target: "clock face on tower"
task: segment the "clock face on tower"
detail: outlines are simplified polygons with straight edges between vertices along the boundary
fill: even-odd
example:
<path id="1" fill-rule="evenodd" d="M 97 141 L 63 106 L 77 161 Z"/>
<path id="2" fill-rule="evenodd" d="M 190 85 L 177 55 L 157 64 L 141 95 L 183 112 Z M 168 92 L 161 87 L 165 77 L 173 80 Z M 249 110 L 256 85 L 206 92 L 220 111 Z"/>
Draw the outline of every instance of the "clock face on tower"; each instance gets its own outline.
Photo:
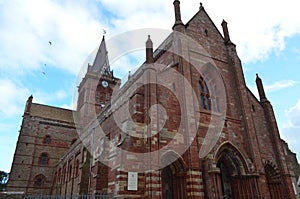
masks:
<path id="1" fill-rule="evenodd" d="M 106 88 L 108 86 L 108 82 L 104 80 L 101 82 L 101 83 L 104 88 Z"/>

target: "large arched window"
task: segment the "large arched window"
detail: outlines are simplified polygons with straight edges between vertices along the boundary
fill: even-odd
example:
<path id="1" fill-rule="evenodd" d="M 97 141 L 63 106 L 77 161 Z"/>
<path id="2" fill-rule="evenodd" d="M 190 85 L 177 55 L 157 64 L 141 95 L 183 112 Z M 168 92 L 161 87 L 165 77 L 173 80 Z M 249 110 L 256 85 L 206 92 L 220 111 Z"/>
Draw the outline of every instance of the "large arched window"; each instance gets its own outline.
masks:
<path id="1" fill-rule="evenodd" d="M 46 179 L 44 175 L 40 174 L 36 176 L 35 175 L 34 182 L 34 186 L 37 187 L 43 187 L 44 183 L 45 183 L 45 179 Z"/>
<path id="2" fill-rule="evenodd" d="M 49 158 L 47 153 L 42 153 L 40 157 L 40 164 L 43 165 L 47 165 L 49 161 Z"/>
<path id="3" fill-rule="evenodd" d="M 220 112 L 219 100 L 218 91 L 216 84 L 215 85 L 213 81 L 205 81 L 205 79 L 201 76 L 199 81 L 199 85 L 200 97 L 201 106 L 203 109 L 216 112 Z"/>

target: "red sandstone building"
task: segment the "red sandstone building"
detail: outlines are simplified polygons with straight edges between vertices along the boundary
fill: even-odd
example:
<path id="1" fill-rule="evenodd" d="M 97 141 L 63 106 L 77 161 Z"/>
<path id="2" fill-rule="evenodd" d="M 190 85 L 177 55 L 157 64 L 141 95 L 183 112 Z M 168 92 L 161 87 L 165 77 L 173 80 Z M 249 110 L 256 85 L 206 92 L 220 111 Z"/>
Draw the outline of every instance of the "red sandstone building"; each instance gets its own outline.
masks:
<path id="1" fill-rule="evenodd" d="M 109 193 L 111 197 L 122 198 L 195 198 L 207 199 L 234 198 L 253 198 L 292 199 L 296 198 L 293 186 L 297 181 L 286 146 L 282 143 L 272 107 L 265 94 L 261 79 L 257 76 L 256 81 L 260 99 L 256 98 L 246 86 L 240 60 L 236 52 L 235 44 L 231 41 L 226 22 L 222 22 L 223 36 L 218 30 L 202 6 L 196 14 L 185 24 L 181 21 L 179 0 L 174 0 L 175 20 L 173 31 L 154 52 L 150 36 L 146 43 L 146 62 L 121 86 L 120 80 L 113 75 L 108 62 L 106 45 L 103 39 L 93 64 L 88 66 L 87 71 L 78 88 L 78 99 L 76 111 L 53 107 L 32 102 L 32 96 L 28 99 L 24 113 L 23 120 L 7 187 L 8 191 L 18 191 L 30 195 L 69 195 Z"/>

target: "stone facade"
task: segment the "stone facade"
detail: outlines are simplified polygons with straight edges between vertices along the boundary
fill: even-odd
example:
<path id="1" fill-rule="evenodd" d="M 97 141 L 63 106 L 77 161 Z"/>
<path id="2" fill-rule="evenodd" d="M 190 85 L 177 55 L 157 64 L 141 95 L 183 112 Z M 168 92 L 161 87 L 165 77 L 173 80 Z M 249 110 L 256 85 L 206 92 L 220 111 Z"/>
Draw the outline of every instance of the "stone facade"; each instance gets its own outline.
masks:
<path id="1" fill-rule="evenodd" d="M 284 148 L 285 153 L 288 157 L 289 161 L 289 165 L 288 165 L 290 172 L 294 189 L 298 199 L 299 197 L 300 199 L 300 166 L 297 160 L 296 155 L 296 154 L 292 152 L 289 148 L 287 143 L 283 140 L 282 141 Z"/>
<path id="2" fill-rule="evenodd" d="M 9 180 L 6 190 L 21 191 L 32 194 L 50 193 L 53 184 L 53 171 L 56 165 L 59 160 L 71 145 L 72 141 L 77 140 L 77 135 L 74 124 L 72 111 L 60 108 L 57 108 L 39 104 L 32 103 L 32 95 L 27 102 L 24 114 L 21 128 L 14 157 Z"/>
<path id="3" fill-rule="evenodd" d="M 197 13 L 185 25 L 180 19 L 180 1 L 174 0 L 175 20 L 173 31 L 154 52 L 150 36 L 146 42 L 146 61 L 129 79 L 124 85 L 120 86 L 120 79 L 116 78 L 110 70 L 104 38 L 101 43 L 93 65 L 89 65 L 86 74 L 78 88 L 79 95 L 76 112 L 32 103 L 32 97 L 28 99 L 8 185 L 8 191 L 23 191 L 27 194 L 66 195 L 109 193 L 118 198 L 195 198 L 203 199 L 236 198 L 296 198 L 293 186 L 297 169 L 293 166 L 297 161 L 281 141 L 272 106 L 265 95 L 262 81 L 257 75 L 256 82 L 260 98 L 256 98 L 246 86 L 240 60 L 236 52 L 235 45 L 230 38 L 226 21 L 222 22 L 223 35 L 219 32 L 202 5 Z"/>

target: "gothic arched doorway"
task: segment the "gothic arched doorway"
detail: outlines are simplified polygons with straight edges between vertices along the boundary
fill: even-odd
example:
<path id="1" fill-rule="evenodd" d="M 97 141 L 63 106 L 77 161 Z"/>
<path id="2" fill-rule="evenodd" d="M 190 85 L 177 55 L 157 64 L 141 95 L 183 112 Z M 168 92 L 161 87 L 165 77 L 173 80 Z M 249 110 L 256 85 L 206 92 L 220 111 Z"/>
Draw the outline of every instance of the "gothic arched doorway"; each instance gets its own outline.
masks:
<path id="1" fill-rule="evenodd" d="M 165 167 L 162 171 L 162 186 L 163 198 L 166 199 L 182 199 L 186 198 L 186 178 L 185 180 L 186 173 L 183 165 L 179 159 L 176 160 L 176 161 L 169 165 Z"/>
<path id="2" fill-rule="evenodd" d="M 217 162 L 217 166 L 220 170 L 220 176 L 219 174 L 220 182 L 219 193 L 221 193 L 221 198 L 228 199 L 253 198 L 259 195 L 257 183 L 257 176 L 247 175 L 248 171 L 244 160 L 241 154 L 230 144 L 225 144 L 221 149 L 218 154 Z"/>
<path id="3" fill-rule="evenodd" d="M 275 165 L 268 161 L 267 161 L 264 168 L 265 169 L 266 177 L 270 194 L 271 198 L 272 199 L 283 199 L 288 197 L 284 196 L 284 189 L 283 187 L 281 175 L 279 169 L 277 169 Z"/>

